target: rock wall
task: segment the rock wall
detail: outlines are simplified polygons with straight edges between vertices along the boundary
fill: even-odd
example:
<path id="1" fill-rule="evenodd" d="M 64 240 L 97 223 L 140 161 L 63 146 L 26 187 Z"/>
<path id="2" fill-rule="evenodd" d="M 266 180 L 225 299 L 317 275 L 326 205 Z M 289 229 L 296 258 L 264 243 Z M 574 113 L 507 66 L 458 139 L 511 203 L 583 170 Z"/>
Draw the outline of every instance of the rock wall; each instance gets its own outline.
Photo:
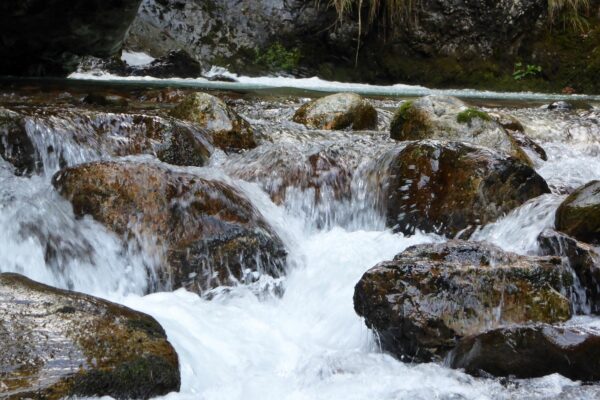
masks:
<path id="1" fill-rule="evenodd" d="M 141 0 L 20 0 L 0 2 L 0 75 L 40 75 L 63 76 L 76 69 L 80 56 L 89 55 L 100 57 L 110 57 L 120 51 L 127 31 L 138 10 Z"/>

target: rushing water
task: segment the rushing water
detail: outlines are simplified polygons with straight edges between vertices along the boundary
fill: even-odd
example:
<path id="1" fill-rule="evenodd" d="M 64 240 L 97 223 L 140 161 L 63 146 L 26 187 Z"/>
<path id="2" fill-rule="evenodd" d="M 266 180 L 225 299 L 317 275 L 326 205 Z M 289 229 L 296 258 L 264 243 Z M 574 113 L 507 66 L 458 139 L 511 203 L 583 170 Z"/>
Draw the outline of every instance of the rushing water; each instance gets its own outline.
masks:
<path id="1" fill-rule="evenodd" d="M 0 160 L 0 272 L 15 271 L 49 284 L 101 296 L 155 316 L 165 329 L 181 360 L 182 391 L 165 397 L 169 399 L 414 399 L 597 399 L 600 395 L 598 386 L 584 386 L 557 375 L 537 379 L 505 382 L 493 379 L 477 379 L 437 364 L 407 365 L 378 350 L 377 339 L 353 310 L 352 297 L 355 284 L 367 269 L 414 244 L 444 240 L 436 235 L 418 234 L 408 238 L 386 231 L 380 207 L 381 175 L 389 154 L 400 147 L 386 135 L 390 112 L 400 102 L 392 99 L 376 101 L 382 120 L 379 132 L 319 132 L 288 122 L 299 100 L 239 101 L 238 108 L 254 125 L 264 144 L 244 154 L 227 156 L 217 151 L 208 167 L 184 169 L 192 174 L 209 175 L 228 182 L 243 192 L 280 234 L 290 252 L 283 296 L 256 296 L 254 291 L 242 286 L 229 291 L 216 291 L 211 301 L 184 290 L 144 295 L 157 262 L 150 242 L 143 246 L 123 246 L 120 239 L 90 218 L 75 219 L 69 203 L 59 197 L 49 180 L 60 164 L 48 150 L 50 142 L 62 155 L 62 163 L 68 165 L 117 156 L 106 149 L 69 139 L 62 122 L 32 116 L 27 130 L 43 157 L 45 172 L 32 178 L 16 177 L 8 164 Z M 475 232 L 473 240 L 488 240 L 508 250 L 524 254 L 536 254 L 536 235 L 553 224 L 554 213 L 566 190 L 600 177 L 600 144 L 599 109 L 558 114 L 539 108 L 504 109 L 521 119 L 529 132 L 548 151 L 549 160 L 536 167 L 554 189 L 554 193 L 532 200 L 502 219 Z M 595 319 L 581 318 L 572 323 L 600 325 Z M 281 170 L 293 171 L 289 180 L 282 179 Z M 278 205 L 270 201 L 271 194 L 278 193 Z M 314 160 L 323 168 L 309 169 Z"/>

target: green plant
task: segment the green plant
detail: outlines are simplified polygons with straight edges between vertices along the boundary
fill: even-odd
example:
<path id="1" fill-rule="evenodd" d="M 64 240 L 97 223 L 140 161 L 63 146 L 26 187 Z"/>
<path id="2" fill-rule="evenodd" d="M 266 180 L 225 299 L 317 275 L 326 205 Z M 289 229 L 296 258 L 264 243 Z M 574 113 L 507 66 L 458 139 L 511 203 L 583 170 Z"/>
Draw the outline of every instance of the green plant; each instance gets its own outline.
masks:
<path id="1" fill-rule="evenodd" d="M 302 57 L 300 49 L 296 47 L 289 49 L 285 47 L 280 43 L 274 43 L 262 53 L 257 50 L 255 60 L 257 64 L 263 65 L 273 70 L 277 70 L 290 71 L 297 67 Z"/>
<path id="2" fill-rule="evenodd" d="M 521 80 L 528 77 L 534 77 L 538 75 L 542 72 L 542 67 L 538 65 L 529 64 L 525 65 L 521 62 L 517 62 L 514 67 L 513 78 L 516 80 Z"/>
<path id="3" fill-rule="evenodd" d="M 470 124 L 475 117 L 484 121 L 490 121 L 491 117 L 486 112 L 471 108 L 469 108 L 457 114 L 457 122 L 463 124 Z"/>
<path id="4" fill-rule="evenodd" d="M 548 14 L 551 22 L 554 24 L 561 21 L 564 29 L 569 28 L 577 32 L 586 32 L 589 28 L 589 24 L 584 15 L 582 14 L 589 12 L 590 0 L 548 0 Z"/>

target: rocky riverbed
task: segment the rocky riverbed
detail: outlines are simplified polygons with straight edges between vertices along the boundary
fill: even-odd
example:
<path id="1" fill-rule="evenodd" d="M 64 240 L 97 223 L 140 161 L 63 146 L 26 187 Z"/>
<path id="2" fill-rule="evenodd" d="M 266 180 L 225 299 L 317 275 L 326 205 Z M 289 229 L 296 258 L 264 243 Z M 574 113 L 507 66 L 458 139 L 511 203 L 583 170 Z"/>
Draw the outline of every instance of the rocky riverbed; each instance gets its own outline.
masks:
<path id="1" fill-rule="evenodd" d="M 438 95 L 418 98 L 366 97 L 347 93 L 306 96 L 293 91 L 244 90 L 202 92 L 196 88 L 64 82 L 11 81 L 0 88 L 0 288 L 0 362 L 0 395 L 13 399 L 36 395 L 54 399 L 71 395 L 146 398 L 177 392 L 168 398 L 339 398 L 542 399 L 597 398 L 600 391 L 595 355 L 600 352 L 599 288 L 600 245 L 600 110 L 597 104 L 471 100 Z"/>

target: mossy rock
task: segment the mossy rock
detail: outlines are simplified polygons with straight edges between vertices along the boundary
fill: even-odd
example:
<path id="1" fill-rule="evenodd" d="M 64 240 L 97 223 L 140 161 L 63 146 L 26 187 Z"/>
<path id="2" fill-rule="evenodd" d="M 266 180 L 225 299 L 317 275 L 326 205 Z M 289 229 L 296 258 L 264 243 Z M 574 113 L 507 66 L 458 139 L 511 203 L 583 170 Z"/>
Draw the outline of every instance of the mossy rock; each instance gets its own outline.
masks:
<path id="1" fill-rule="evenodd" d="M 550 192 L 547 183 L 530 167 L 517 159 L 499 154 L 489 149 L 460 142 L 428 141 L 411 142 L 393 157 L 388 169 L 386 184 L 387 191 L 384 205 L 387 216 L 387 226 L 405 234 L 412 235 L 417 230 L 437 233 L 454 237 L 460 233 L 465 237 L 478 226 L 492 222 L 532 198 Z"/>
<path id="2" fill-rule="evenodd" d="M 503 152 L 519 159 L 528 164 L 533 165 L 529 153 L 538 153 L 539 146 L 526 137 L 523 127 L 518 122 L 505 127 L 495 118 L 487 112 L 471 107 L 459 99 L 448 96 L 427 96 L 416 100 L 403 102 L 392 119 L 390 130 L 390 138 L 401 141 L 431 139 L 442 140 L 462 141 L 486 147 Z M 508 128 L 517 128 L 517 123 L 519 127 L 518 131 Z"/>
<path id="3" fill-rule="evenodd" d="M 556 212 L 555 226 L 557 230 L 584 242 L 600 245 L 600 181 L 592 181 L 578 189 L 565 199 Z"/>
<path id="4" fill-rule="evenodd" d="M 155 244 L 156 256 L 160 261 L 158 289 L 174 289 L 182 287 L 202 294 L 215 287 L 254 282 L 262 274 L 278 277 L 283 274 L 286 255 L 285 247 L 280 239 L 262 216 L 242 193 L 226 183 L 173 169 L 165 165 L 152 163 L 124 162 L 98 162 L 79 165 L 59 171 L 53 178 L 53 184 L 61 194 L 71 202 L 76 216 L 90 215 L 108 228 L 130 240 L 140 240 Z"/>
<path id="5" fill-rule="evenodd" d="M 236 151 L 253 148 L 257 146 L 253 129 L 250 124 L 220 99 L 214 96 L 204 93 L 195 93 L 188 96 L 175 107 L 171 110 L 170 115 L 175 118 L 192 122 L 207 130 L 211 133 L 214 145 L 226 151 Z"/>
<path id="6" fill-rule="evenodd" d="M 363 130 L 376 129 L 378 117 L 375 109 L 367 100 L 363 99 L 360 95 L 352 93 L 338 93 L 314 100 L 305 104 L 298 109 L 293 118 L 294 121 L 315 129 L 336 130 L 350 129 L 357 130 Z"/>
<path id="7" fill-rule="evenodd" d="M 578 326 L 568 327 L 554 326 L 547 324 L 534 324 L 536 325 L 518 326 L 495 329 L 484 333 L 463 339 L 447 358 L 447 365 L 464 370 L 468 373 L 478 376 L 489 375 L 505 377 L 509 376 L 521 379 L 542 377 L 553 374 L 559 374 L 573 380 L 588 382 L 600 380 L 600 336 L 596 330 Z"/>
<path id="8" fill-rule="evenodd" d="M 456 344 L 459 339 L 505 325 L 533 322 L 555 323 L 568 320 L 571 316 L 571 306 L 568 299 L 574 283 L 569 270 L 558 257 L 527 257 L 509 253 L 489 244 L 458 241 L 452 241 L 441 244 L 429 244 L 414 246 L 399 254 L 391 261 L 381 263 L 366 272 L 356 286 L 354 296 L 354 308 L 359 315 L 365 318 L 366 325 L 377 332 L 383 349 L 403 360 L 423 362 L 442 359 Z"/>
<path id="9" fill-rule="evenodd" d="M 162 327 L 150 316 L 104 300 L 79 293 L 56 289 L 30 280 L 20 275 L 12 274 L 0 274 L 0 379 L 3 398 L 13 399 L 34 398 L 54 400 L 76 396 L 111 396 L 118 399 L 145 399 L 178 391 L 180 387 L 180 378 L 178 358 Z"/>

